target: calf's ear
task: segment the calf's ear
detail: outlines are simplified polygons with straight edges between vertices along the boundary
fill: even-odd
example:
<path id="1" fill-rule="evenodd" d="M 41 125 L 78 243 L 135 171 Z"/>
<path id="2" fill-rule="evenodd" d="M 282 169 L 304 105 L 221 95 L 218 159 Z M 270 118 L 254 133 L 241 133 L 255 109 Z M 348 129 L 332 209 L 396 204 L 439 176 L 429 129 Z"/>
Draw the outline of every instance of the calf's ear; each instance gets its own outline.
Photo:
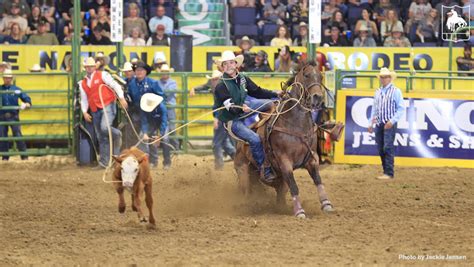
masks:
<path id="1" fill-rule="evenodd" d="M 148 161 L 148 155 L 146 154 L 144 154 L 138 158 L 138 162 L 141 163 L 145 161 L 145 162 Z"/>
<path id="2" fill-rule="evenodd" d="M 122 163 L 122 158 L 119 156 L 114 155 L 112 156 L 115 162 Z"/>

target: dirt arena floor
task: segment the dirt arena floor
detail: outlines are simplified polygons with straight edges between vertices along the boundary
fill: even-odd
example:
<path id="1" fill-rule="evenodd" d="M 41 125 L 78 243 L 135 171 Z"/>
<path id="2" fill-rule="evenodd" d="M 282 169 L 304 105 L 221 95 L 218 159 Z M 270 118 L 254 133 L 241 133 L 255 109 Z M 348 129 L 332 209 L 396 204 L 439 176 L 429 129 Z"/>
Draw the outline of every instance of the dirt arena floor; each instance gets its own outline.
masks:
<path id="1" fill-rule="evenodd" d="M 323 182 L 336 210 L 333 214 L 324 214 L 320 211 L 316 189 L 308 175 L 302 170 L 296 172 L 304 207 L 310 219 L 302 220 L 293 218 L 289 199 L 286 207 L 278 208 L 275 203 L 275 193 L 269 188 L 248 199 L 243 199 L 236 188 L 236 176 L 229 161 L 223 171 L 214 171 L 212 157 L 182 156 L 175 157 L 173 167 L 165 173 L 161 166 L 153 171 L 155 207 L 157 218 L 157 230 L 148 230 L 139 223 L 135 213 L 130 210 L 130 199 L 127 192 L 127 211 L 123 216 L 117 212 L 117 196 L 111 184 L 102 183 L 102 172 L 75 166 L 72 159 L 56 157 L 33 158 L 28 162 L 13 161 L 0 164 L 0 266 L 21 265 L 99 265 L 173 265 L 323 265 L 406 265 L 414 263 L 428 266 L 448 264 L 474 266 L 474 170 L 451 168 L 396 168 L 397 177 L 395 181 L 378 181 L 373 178 L 379 174 L 379 166 L 333 165 L 322 169 Z"/>

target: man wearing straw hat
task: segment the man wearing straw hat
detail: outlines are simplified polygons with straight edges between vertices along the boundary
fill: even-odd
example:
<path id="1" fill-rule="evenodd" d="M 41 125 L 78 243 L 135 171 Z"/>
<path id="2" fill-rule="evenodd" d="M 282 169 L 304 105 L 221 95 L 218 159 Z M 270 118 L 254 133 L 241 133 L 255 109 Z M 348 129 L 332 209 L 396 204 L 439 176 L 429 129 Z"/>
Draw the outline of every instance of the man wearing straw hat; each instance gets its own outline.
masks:
<path id="1" fill-rule="evenodd" d="M 5 69 L 3 73 L 3 78 L 4 84 L 0 88 L 0 96 L 2 100 L 2 107 L 5 108 L 0 110 L 0 121 L 5 122 L 15 122 L 19 121 L 19 109 L 22 110 L 27 109 L 31 107 L 31 98 L 25 93 L 21 92 L 21 89 L 13 84 L 13 74 L 11 69 Z M 21 126 L 19 125 L 10 125 L 14 137 L 22 137 Z M 8 125 L 0 125 L 0 137 L 8 137 Z M 0 141 L 0 152 L 7 152 L 9 148 L 9 141 Z M 18 140 L 16 143 L 18 150 L 22 152 L 26 151 L 26 142 Z M 22 154 L 21 159 L 24 160 L 28 159 L 28 156 Z M 3 156 L 2 160 L 6 161 L 9 160 L 9 156 Z M 19 105 L 18 99 L 22 101 L 22 105 Z"/>
<path id="2" fill-rule="evenodd" d="M 119 155 L 121 146 L 121 131 L 111 126 L 118 111 L 115 104 L 117 94 L 123 108 L 126 109 L 128 105 L 124 97 L 124 93 L 120 85 L 114 80 L 110 74 L 104 71 L 96 70 L 96 62 L 93 57 L 88 57 L 84 63 L 86 75 L 83 80 L 78 83 L 81 95 L 81 107 L 85 121 L 93 123 L 95 132 L 99 141 L 99 148 L 100 158 L 98 168 L 107 168 L 110 159 L 109 134 L 109 128 L 111 129 L 113 142 L 113 155 Z M 87 113 L 90 108 L 91 114 Z"/>
<path id="3" fill-rule="evenodd" d="M 253 157 L 256 162 L 261 174 L 261 178 L 269 182 L 275 179 L 275 177 L 270 166 L 263 166 L 265 161 L 265 155 L 262 143 L 258 134 L 254 132 L 245 125 L 243 121 L 248 114 L 254 110 L 265 111 L 269 110 L 272 106 L 272 98 L 278 97 L 278 93 L 263 89 L 255 84 L 251 79 L 238 72 L 238 69 L 244 60 L 242 55 L 237 56 L 231 51 L 228 50 L 223 52 L 221 58 L 215 62 L 222 67 L 223 75 L 220 82 L 216 87 L 214 94 L 217 109 L 223 107 L 218 113 L 219 120 L 229 125 L 233 133 L 239 138 L 249 143 Z M 253 97 L 253 99 L 248 98 L 247 96 Z"/>
<path id="4" fill-rule="evenodd" d="M 396 73 L 383 67 L 378 75 L 382 87 L 376 90 L 370 118 L 369 122 L 370 124 L 368 129 L 369 133 L 375 132 L 375 138 L 379 154 L 381 158 L 383 170 L 383 175 L 377 177 L 377 179 L 386 180 L 394 179 L 394 140 L 398 122 L 405 110 L 403 98 L 401 90 L 394 85 L 393 81 L 396 77 Z"/>

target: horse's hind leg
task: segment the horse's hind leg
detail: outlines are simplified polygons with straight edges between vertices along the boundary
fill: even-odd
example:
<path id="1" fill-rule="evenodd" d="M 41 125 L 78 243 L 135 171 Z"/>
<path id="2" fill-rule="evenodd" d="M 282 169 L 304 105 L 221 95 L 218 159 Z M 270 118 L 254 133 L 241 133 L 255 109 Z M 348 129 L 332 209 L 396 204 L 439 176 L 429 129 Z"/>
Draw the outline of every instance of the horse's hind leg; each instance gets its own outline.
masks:
<path id="1" fill-rule="evenodd" d="M 238 166 L 235 168 L 238 176 L 238 179 L 239 187 L 242 193 L 246 196 L 248 196 L 250 192 L 250 182 L 249 171 L 249 167 L 247 164 L 243 164 L 239 166 Z"/>
<path id="2" fill-rule="evenodd" d="M 322 183 L 321 177 L 319 173 L 319 166 L 318 161 L 314 160 L 316 159 L 313 159 L 309 160 L 305 167 L 309 173 L 317 187 L 318 195 L 319 193 L 319 198 L 321 205 L 321 209 L 325 212 L 330 212 L 334 210 L 332 204 L 329 199 Z"/>
<path id="3" fill-rule="evenodd" d="M 282 159 L 280 163 L 280 167 L 282 175 L 288 186 L 289 187 L 293 202 L 293 211 L 295 216 L 299 218 L 306 218 L 305 212 L 303 208 L 302 207 L 299 197 L 299 190 L 294 177 L 292 163 L 288 160 L 284 160 Z"/>

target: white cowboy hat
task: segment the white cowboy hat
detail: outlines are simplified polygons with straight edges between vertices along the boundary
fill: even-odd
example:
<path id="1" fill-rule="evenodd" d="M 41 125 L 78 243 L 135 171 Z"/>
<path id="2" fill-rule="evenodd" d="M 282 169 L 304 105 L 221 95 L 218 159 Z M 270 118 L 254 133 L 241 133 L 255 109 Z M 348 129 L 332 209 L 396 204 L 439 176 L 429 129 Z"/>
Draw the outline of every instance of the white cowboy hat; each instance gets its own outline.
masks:
<path id="1" fill-rule="evenodd" d="M 3 77 L 8 78 L 13 78 L 13 74 L 11 69 L 5 69 L 3 73 Z"/>
<path id="2" fill-rule="evenodd" d="M 104 60 L 104 64 L 107 65 L 108 65 L 110 61 L 110 57 L 105 55 L 103 54 L 105 53 L 100 52 L 96 54 L 94 59 L 97 61 L 98 59 L 102 59 Z"/>
<path id="3" fill-rule="evenodd" d="M 168 64 L 164 64 L 160 67 L 162 68 L 157 68 L 157 71 L 160 72 L 168 72 L 166 73 L 174 72 L 174 68 L 170 68 Z"/>
<path id="4" fill-rule="evenodd" d="M 4 66 L 9 69 L 11 69 L 11 64 L 8 62 L 3 61 L 3 62 L 0 63 L 0 66 Z"/>
<path id="5" fill-rule="evenodd" d="M 121 69 L 122 72 L 129 71 L 133 71 L 133 67 L 131 63 L 129 62 L 125 62 L 123 66 L 123 69 Z"/>
<path id="6" fill-rule="evenodd" d="M 84 61 L 83 66 L 85 67 L 89 67 L 96 66 L 96 62 L 94 58 L 90 57 L 89 57 Z"/>
<path id="7" fill-rule="evenodd" d="M 210 79 L 214 79 L 219 78 L 223 75 L 222 74 L 219 70 L 214 70 L 211 75 L 212 76 L 206 75 L 206 78 L 210 80 Z"/>
<path id="8" fill-rule="evenodd" d="M 390 71 L 388 68 L 384 67 L 382 69 L 381 67 L 379 74 L 376 76 L 379 78 L 382 76 L 391 76 L 391 77 L 393 81 L 396 77 L 396 73 L 394 71 Z"/>
<path id="9" fill-rule="evenodd" d="M 302 21 L 303 22 L 300 22 L 299 26 L 298 24 L 298 29 L 302 27 L 304 27 L 308 29 L 308 24 Z"/>
<path id="10" fill-rule="evenodd" d="M 146 112 L 150 112 L 154 110 L 163 100 L 163 97 L 156 94 L 150 93 L 145 93 L 141 98 L 140 102 L 140 106 L 142 110 Z"/>
<path id="11" fill-rule="evenodd" d="M 251 39 L 247 36 L 243 36 L 242 38 L 237 40 L 236 43 L 237 46 L 242 46 L 240 45 L 244 42 L 248 42 L 251 47 L 253 47 L 255 45 L 255 41 L 252 39 Z"/>
<path id="12" fill-rule="evenodd" d="M 243 55 L 241 55 L 235 56 L 234 52 L 230 51 L 231 50 L 227 50 L 222 52 L 221 58 L 220 58 L 215 61 L 217 65 L 222 66 L 222 63 L 226 61 L 232 61 L 232 60 L 237 62 L 237 67 L 240 67 L 242 64 L 244 59 Z"/>
<path id="13" fill-rule="evenodd" d="M 392 29 L 391 33 L 392 31 L 392 33 L 396 32 L 400 32 L 402 33 L 404 32 L 403 27 L 399 25 L 395 25 Z"/>
<path id="14" fill-rule="evenodd" d="M 42 72 L 44 69 L 39 66 L 41 65 L 37 64 L 34 64 L 32 68 L 29 69 L 30 72 Z"/>

